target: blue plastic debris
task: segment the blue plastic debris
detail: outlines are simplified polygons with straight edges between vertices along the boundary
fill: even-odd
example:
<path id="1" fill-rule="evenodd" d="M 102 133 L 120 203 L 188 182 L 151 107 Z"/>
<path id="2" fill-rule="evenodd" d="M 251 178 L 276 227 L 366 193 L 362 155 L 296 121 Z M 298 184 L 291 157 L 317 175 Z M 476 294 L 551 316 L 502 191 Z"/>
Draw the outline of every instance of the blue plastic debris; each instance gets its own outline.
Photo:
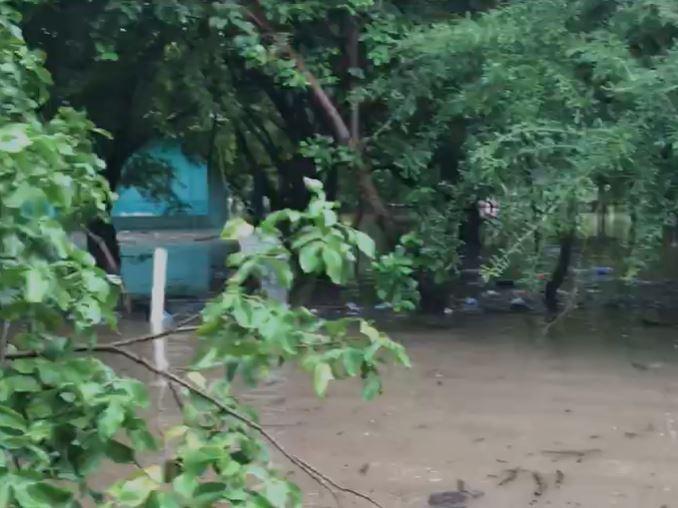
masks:
<path id="1" fill-rule="evenodd" d="M 477 299 L 472 297 L 467 297 L 464 301 L 464 305 L 472 307 L 474 307 L 478 306 L 479 303 Z"/>

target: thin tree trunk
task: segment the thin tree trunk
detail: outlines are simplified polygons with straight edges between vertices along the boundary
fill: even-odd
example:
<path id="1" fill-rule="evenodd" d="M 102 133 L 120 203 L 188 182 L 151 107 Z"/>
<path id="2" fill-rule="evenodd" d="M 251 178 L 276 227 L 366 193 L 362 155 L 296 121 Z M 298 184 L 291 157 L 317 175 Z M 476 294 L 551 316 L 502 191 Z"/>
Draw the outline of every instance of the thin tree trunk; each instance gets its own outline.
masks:
<path id="1" fill-rule="evenodd" d="M 114 225 L 101 219 L 96 219 L 88 224 L 88 229 L 92 234 L 87 234 L 87 249 L 94 258 L 97 266 L 110 274 L 120 275 L 121 258 L 120 249 L 117 239 L 117 232 Z"/>
<path id="2" fill-rule="evenodd" d="M 284 44 L 281 49 L 291 58 L 297 69 L 306 79 L 309 84 L 311 94 L 329 123 L 336 139 L 339 144 L 356 148 L 352 137 L 350 128 L 342 117 L 337 108 L 316 77 L 307 67 L 303 57 L 299 54 L 288 44 Z M 357 176 L 357 183 L 362 197 L 377 217 L 379 223 L 389 239 L 393 244 L 397 234 L 394 220 L 387 207 L 381 197 L 367 165 L 359 157 L 355 169 Z M 276 33 L 266 18 L 264 11 L 258 0 L 253 0 L 254 11 L 247 11 L 248 16 L 258 27 L 261 31 L 269 35 Z"/>
<path id="3" fill-rule="evenodd" d="M 560 239 L 560 251 L 558 261 L 549 281 L 546 285 L 544 293 L 544 299 L 548 311 L 552 313 L 556 313 L 558 309 L 558 291 L 567 278 L 571 262 L 573 248 L 575 240 L 575 236 L 574 232 L 569 232 Z"/>

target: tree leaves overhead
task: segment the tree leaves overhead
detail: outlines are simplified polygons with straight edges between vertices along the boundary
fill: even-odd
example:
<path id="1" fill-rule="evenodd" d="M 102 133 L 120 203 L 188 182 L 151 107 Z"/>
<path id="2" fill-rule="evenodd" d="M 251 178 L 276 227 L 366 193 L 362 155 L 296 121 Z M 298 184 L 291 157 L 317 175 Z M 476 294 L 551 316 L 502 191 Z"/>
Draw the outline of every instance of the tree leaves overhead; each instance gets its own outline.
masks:
<path id="1" fill-rule="evenodd" d="M 608 195 L 627 207 L 635 221 L 628 264 L 630 274 L 655 246 L 664 224 L 676 215 L 678 12 L 672 0 L 538 0 L 492 1 L 336 0 L 184 1 L 142 2 L 129 0 L 0 2 L 0 320 L 10 322 L 13 332 L 0 382 L 0 506 L 71 506 L 82 497 L 104 506 L 302 506 L 299 490 L 271 470 L 256 418 L 232 393 L 235 376 L 255 384 L 283 362 L 295 362 L 308 372 L 317 395 L 326 396 L 331 381 L 360 377 L 365 400 L 382 392 L 379 370 L 384 360 L 410 366 L 404 348 L 361 319 L 323 320 L 305 308 L 274 301 L 255 282 L 275 280 L 289 289 L 305 274 L 343 284 L 353 279 L 360 257 L 372 263 L 378 294 L 396 310 L 414 310 L 423 284 L 444 284 L 457 273 L 461 260 L 460 228 L 479 199 L 498 198 L 502 211 L 491 232 L 506 247 L 486 272 L 495 276 L 508 267 L 508 258 L 539 250 L 539 242 L 578 227 L 577 207 Z M 149 399 L 142 383 L 121 377 L 85 350 L 98 347 L 96 330 L 116 322 L 117 288 L 70 239 L 71 233 L 95 217 L 104 220 L 113 197 L 107 184 L 145 186 L 146 196 L 171 199 L 171 176 L 166 165 L 123 164 L 153 138 L 174 138 L 223 174 L 257 219 L 252 226 L 244 219 L 225 226 L 223 239 L 260 238 L 262 249 L 229 257 L 231 274 L 224 288 L 203 310 L 196 351 L 181 389 L 182 422 L 164 434 L 172 449 L 166 464 L 142 464 L 137 455 L 158 447 L 139 412 Z M 349 226 L 340 212 L 360 207 L 386 230 L 383 197 L 407 210 L 400 237 L 386 242 L 391 251 L 381 254 L 370 236 Z M 89 478 L 112 461 L 137 469 L 102 493 L 90 489 Z M 216 367 L 225 373 L 216 380 L 201 374 Z M 264 195 L 273 213 L 264 214 Z"/>

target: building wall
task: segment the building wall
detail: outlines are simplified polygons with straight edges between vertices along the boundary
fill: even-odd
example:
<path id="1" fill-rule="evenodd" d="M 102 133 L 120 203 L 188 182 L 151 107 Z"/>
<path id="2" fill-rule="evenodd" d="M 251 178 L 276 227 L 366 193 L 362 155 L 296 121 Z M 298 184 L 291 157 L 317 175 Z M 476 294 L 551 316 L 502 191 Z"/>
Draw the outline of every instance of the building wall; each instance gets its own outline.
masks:
<path id="1" fill-rule="evenodd" d="M 227 219 L 227 190 L 220 175 L 209 171 L 205 163 L 188 158 L 178 142 L 158 140 L 150 144 L 132 157 L 147 155 L 167 164 L 173 171 L 172 189 L 183 205 L 180 213 L 169 211 L 169 203 L 150 199 L 136 188 L 120 188 L 116 190 L 119 196 L 112 211 L 113 222 L 117 229 L 121 250 L 121 274 L 128 292 L 136 296 L 149 296 L 151 288 L 153 251 L 159 246 L 168 250 L 167 296 L 199 296 L 208 293 L 215 279 L 215 273 L 224 267 L 224 259 L 231 248 L 218 239 L 218 233 Z M 208 242 L 200 239 L 206 237 L 216 237 Z M 135 170 L 142 170 L 143 166 L 139 165 Z"/>
<path id="2" fill-rule="evenodd" d="M 173 141 L 155 141 L 135 154 L 132 158 L 147 155 L 166 164 L 173 170 L 172 190 L 183 205 L 183 209 L 177 213 L 170 210 L 169 203 L 151 199 L 135 188 L 123 188 L 115 189 L 119 196 L 112 210 L 113 221 L 118 229 L 139 230 L 219 228 L 227 219 L 227 190 L 220 175 L 208 170 L 205 162 L 189 159 L 182 150 L 180 143 Z"/>

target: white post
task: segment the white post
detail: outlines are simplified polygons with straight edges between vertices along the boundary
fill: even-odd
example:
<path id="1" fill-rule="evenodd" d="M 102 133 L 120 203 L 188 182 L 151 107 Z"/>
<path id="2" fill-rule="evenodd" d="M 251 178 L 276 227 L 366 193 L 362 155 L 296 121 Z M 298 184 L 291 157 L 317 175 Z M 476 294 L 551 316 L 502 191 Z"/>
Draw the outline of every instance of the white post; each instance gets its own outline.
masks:
<path id="1" fill-rule="evenodd" d="M 156 247 L 153 258 L 153 273 L 151 298 L 150 326 L 152 335 L 159 334 L 165 331 L 165 291 L 166 287 L 168 254 L 166 249 Z M 153 350 L 155 366 L 159 371 L 166 371 L 169 367 L 166 349 L 166 338 L 161 338 L 153 340 Z M 165 409 L 164 401 L 168 384 L 165 378 L 158 376 L 157 381 L 158 391 L 157 422 L 158 429 L 162 429 L 163 420 Z M 166 461 L 169 457 L 167 443 L 166 442 L 162 452 Z"/>
<path id="2" fill-rule="evenodd" d="M 165 294 L 168 255 L 166 250 L 162 248 L 158 248 L 154 251 L 153 264 L 153 277 L 151 299 L 150 326 L 152 334 L 158 334 L 164 332 L 164 316 Z M 156 366 L 159 370 L 167 370 L 169 364 L 166 353 L 166 340 L 162 338 L 153 341 L 154 353 L 154 359 Z"/>

